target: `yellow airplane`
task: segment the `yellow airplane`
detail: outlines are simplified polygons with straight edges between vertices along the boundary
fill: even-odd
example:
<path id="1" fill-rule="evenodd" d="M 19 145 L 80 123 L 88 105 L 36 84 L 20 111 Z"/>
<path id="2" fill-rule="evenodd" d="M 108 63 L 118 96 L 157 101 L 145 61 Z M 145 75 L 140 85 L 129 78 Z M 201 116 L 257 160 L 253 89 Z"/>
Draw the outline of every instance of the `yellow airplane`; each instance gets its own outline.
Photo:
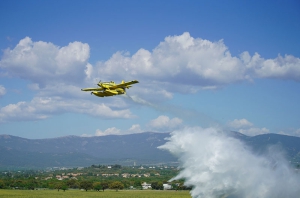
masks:
<path id="1" fill-rule="evenodd" d="M 131 81 L 127 82 L 124 82 L 124 79 L 120 84 L 116 84 L 116 83 L 112 81 L 108 82 L 101 82 L 101 81 L 96 85 L 100 86 L 96 88 L 84 88 L 80 90 L 85 91 L 91 91 L 91 95 L 92 94 L 99 97 L 106 97 L 111 96 L 124 94 L 126 93 L 125 89 L 127 88 L 128 89 L 130 88 L 132 84 L 138 83 L 138 81 L 136 80 Z"/>

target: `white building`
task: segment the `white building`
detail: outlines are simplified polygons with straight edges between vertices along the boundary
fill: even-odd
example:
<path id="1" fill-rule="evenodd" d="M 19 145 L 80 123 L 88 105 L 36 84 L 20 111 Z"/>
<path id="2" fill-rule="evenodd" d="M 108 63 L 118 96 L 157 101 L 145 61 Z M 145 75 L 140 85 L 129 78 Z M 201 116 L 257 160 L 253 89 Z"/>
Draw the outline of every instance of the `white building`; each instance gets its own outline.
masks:
<path id="1" fill-rule="evenodd" d="M 140 185 L 142 185 L 142 189 L 144 190 L 153 188 L 150 186 L 152 185 L 145 182 L 144 182 Z"/>
<path id="2" fill-rule="evenodd" d="M 163 184 L 164 191 L 165 190 L 171 190 L 172 188 L 173 187 L 169 184 Z"/>

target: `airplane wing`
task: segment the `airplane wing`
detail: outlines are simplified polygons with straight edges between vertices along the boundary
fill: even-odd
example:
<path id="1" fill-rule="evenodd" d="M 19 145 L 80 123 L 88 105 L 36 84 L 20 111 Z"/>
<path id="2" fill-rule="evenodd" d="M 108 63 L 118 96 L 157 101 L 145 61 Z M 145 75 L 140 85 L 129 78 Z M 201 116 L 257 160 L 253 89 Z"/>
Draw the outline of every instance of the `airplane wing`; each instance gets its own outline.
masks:
<path id="1" fill-rule="evenodd" d="M 139 83 L 139 81 L 135 80 L 131 81 L 122 83 L 109 87 L 111 89 L 121 88 L 125 88 L 130 85 L 132 84 Z"/>
<path id="2" fill-rule="evenodd" d="M 104 89 L 101 87 L 97 88 L 84 88 L 80 90 L 82 91 L 101 91 Z"/>

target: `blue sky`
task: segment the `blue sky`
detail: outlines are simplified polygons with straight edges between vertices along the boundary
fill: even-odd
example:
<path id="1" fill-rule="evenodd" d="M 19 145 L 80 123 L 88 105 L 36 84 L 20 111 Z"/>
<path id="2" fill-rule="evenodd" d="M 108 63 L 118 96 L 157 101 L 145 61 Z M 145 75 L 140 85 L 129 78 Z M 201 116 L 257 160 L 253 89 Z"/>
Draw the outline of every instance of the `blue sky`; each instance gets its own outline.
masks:
<path id="1" fill-rule="evenodd" d="M 10 1 L 0 1 L 0 46 L 1 50 L 0 71 L 0 134 L 7 134 L 30 138 L 50 138 L 71 135 L 85 136 L 138 133 L 146 131 L 167 132 L 190 126 L 198 126 L 203 127 L 216 126 L 250 135 L 256 135 L 266 133 L 276 133 L 300 136 L 300 10 L 300 1 L 208 1 L 49 1 Z M 128 96 L 118 96 L 107 98 L 99 98 L 80 91 L 81 88 L 92 87 L 99 81 L 129 81 L 135 79 L 141 81 L 126 92 Z"/>

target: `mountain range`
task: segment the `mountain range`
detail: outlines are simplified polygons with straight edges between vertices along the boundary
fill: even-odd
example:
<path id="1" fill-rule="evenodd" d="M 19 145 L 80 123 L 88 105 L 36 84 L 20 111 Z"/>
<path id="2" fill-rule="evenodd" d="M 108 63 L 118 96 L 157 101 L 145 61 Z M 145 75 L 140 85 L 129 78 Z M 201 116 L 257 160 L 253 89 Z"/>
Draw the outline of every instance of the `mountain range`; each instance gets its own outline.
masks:
<path id="1" fill-rule="evenodd" d="M 146 132 L 142 133 L 125 135 L 115 135 L 88 137 L 70 136 L 47 139 L 29 139 L 8 135 L 0 135 L 0 169 L 15 168 L 35 168 L 58 167 L 76 167 L 89 166 L 93 164 L 119 164 L 123 165 L 160 164 L 164 164 L 177 163 L 177 159 L 168 152 L 157 148 L 158 146 L 163 145 L 167 140 L 165 139 L 171 135 L 168 133 L 163 133 Z M 237 132 L 230 132 L 230 135 L 244 142 L 252 148 L 254 152 L 261 153 L 265 151 L 270 145 L 275 145 L 285 151 L 286 157 L 294 163 L 300 162 L 300 138 L 298 137 L 274 134 L 267 134 L 250 137 Z"/>

